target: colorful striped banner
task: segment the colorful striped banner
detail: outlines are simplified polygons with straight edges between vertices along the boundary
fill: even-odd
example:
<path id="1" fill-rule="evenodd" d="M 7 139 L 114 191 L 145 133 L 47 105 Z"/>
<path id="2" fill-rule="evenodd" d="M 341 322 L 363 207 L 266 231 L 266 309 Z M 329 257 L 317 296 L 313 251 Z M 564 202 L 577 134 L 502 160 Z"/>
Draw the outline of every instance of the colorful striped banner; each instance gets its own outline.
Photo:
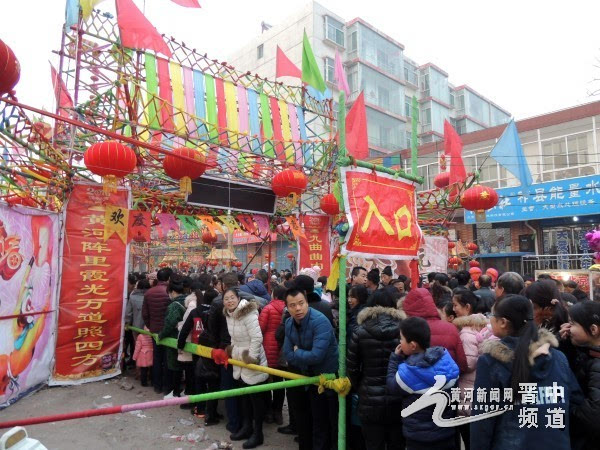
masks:
<path id="1" fill-rule="evenodd" d="M 162 128 L 170 132 L 174 132 L 173 113 L 173 109 L 172 105 L 173 97 L 171 82 L 169 74 L 169 62 L 165 59 L 161 58 L 157 58 L 158 75 L 159 85 L 159 90 L 160 102 L 159 100 L 161 122 Z"/>
<path id="2" fill-rule="evenodd" d="M 217 128 L 217 109 L 215 85 L 215 81 L 213 77 L 209 74 L 205 74 L 204 77 L 205 81 L 206 97 L 207 119 L 209 130 L 210 141 L 214 143 L 219 143 L 218 133 Z"/>
<path id="3" fill-rule="evenodd" d="M 250 134 L 249 123 L 249 117 L 247 97 L 247 91 L 245 87 L 240 84 L 237 87 L 237 95 L 239 114 L 239 130 L 241 134 Z M 250 145 L 250 141 L 249 137 L 245 136 L 240 136 L 240 147 L 247 151 L 251 151 Z"/>
<path id="4" fill-rule="evenodd" d="M 197 137 L 195 132 L 196 128 L 194 120 L 190 117 L 194 115 L 194 95 L 193 74 L 191 69 L 187 67 L 183 67 L 183 74 L 185 97 L 185 113 L 186 111 L 185 119 L 187 127 L 187 133 L 191 136 Z"/>
<path id="5" fill-rule="evenodd" d="M 290 119 L 288 113 L 288 108 L 286 102 L 282 100 L 279 100 L 279 107 L 281 118 L 281 127 L 283 139 L 283 145 L 285 153 L 285 157 L 287 161 L 293 163 L 295 159 L 295 155 L 294 148 L 291 141 L 292 137 L 290 125 Z"/>
<path id="6" fill-rule="evenodd" d="M 183 113 L 185 106 L 184 90 L 182 76 L 182 67 L 178 64 L 170 60 L 169 65 L 170 73 L 173 92 L 174 118 L 176 132 L 179 134 L 185 134 L 186 130 L 184 117 L 182 113 Z"/>
<path id="7" fill-rule="evenodd" d="M 195 116 L 199 119 L 196 124 L 197 130 L 197 135 L 206 138 L 205 136 L 208 132 L 206 122 L 205 89 L 205 78 L 203 73 L 197 70 L 193 70 L 194 95 L 195 109 Z"/>
<path id="8" fill-rule="evenodd" d="M 271 112 L 273 123 L 273 138 L 276 143 L 275 147 L 276 156 L 279 160 L 286 161 L 284 148 L 282 142 L 281 142 L 283 138 L 281 122 L 281 117 L 278 100 L 274 97 L 269 97 Z"/>
<path id="9" fill-rule="evenodd" d="M 261 135 L 259 114 L 258 103 L 258 95 L 256 91 L 252 89 L 247 89 L 248 100 L 249 114 L 250 123 L 249 124 L 250 128 L 251 140 L 251 146 L 252 152 L 257 154 L 261 154 L 261 141 L 260 137 Z"/>
<path id="10" fill-rule="evenodd" d="M 300 136 L 301 140 L 305 141 L 308 139 L 307 136 L 306 125 L 305 123 L 304 112 L 301 106 L 297 105 L 296 109 L 300 132 Z M 304 165 L 311 167 L 313 166 L 312 153 L 309 144 L 302 144 L 303 157 L 304 161 Z"/>
<path id="11" fill-rule="evenodd" d="M 239 126 L 238 108 L 236 96 L 236 87 L 232 82 L 226 81 L 224 84 L 224 88 L 226 107 L 227 124 L 230 147 L 234 149 L 240 149 L 238 140 Z"/>
<path id="12" fill-rule="evenodd" d="M 216 93 L 217 101 L 217 115 L 218 123 L 219 141 L 222 145 L 227 146 L 229 145 L 227 134 L 225 131 L 227 128 L 227 116 L 225 98 L 224 86 L 224 82 L 222 78 L 215 78 Z"/>
<path id="13" fill-rule="evenodd" d="M 289 103 L 287 105 L 289 115 L 291 132 L 292 136 L 292 140 L 294 141 L 293 146 L 295 153 L 295 160 L 296 164 L 303 164 L 304 159 L 302 152 L 302 146 L 298 142 L 300 139 L 300 134 L 298 122 L 298 118 L 296 109 L 296 105 Z"/>
<path id="14" fill-rule="evenodd" d="M 145 65 L 146 87 L 148 94 L 148 98 L 146 98 L 145 119 L 146 123 L 153 129 L 158 130 L 160 126 L 157 114 L 156 104 L 154 100 L 158 97 L 158 84 L 156 64 L 156 59 L 154 55 L 146 52 L 145 57 Z"/>
<path id="15" fill-rule="evenodd" d="M 264 140 L 264 145 L 263 154 L 271 157 L 275 157 L 275 151 L 273 145 L 273 125 L 271 121 L 271 112 L 269 106 L 269 97 L 265 94 L 261 92 L 260 97 L 261 115 Z"/>

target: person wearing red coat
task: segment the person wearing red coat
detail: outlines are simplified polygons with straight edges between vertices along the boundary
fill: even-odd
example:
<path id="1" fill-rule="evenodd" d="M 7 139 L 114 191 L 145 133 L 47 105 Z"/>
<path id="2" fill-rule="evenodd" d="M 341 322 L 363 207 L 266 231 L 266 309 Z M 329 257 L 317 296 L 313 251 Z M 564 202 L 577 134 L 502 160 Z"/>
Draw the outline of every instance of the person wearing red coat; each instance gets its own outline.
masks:
<path id="1" fill-rule="evenodd" d="M 279 360 L 280 350 L 279 344 L 276 339 L 275 334 L 282 321 L 282 317 L 285 307 L 285 303 L 284 298 L 286 290 L 283 286 L 278 286 L 274 289 L 272 301 L 264 307 L 259 316 L 259 322 L 263 337 L 263 345 L 266 354 L 268 367 L 279 368 L 280 364 Z M 267 423 L 274 421 L 279 425 L 283 424 L 282 409 L 285 397 L 285 389 L 272 391 L 271 407 L 267 412 L 265 419 Z M 275 381 L 284 381 L 278 377 L 273 377 Z"/>
<path id="2" fill-rule="evenodd" d="M 421 288 L 411 290 L 402 302 L 402 308 L 408 317 L 420 317 L 426 320 L 431 330 L 431 346 L 441 346 L 447 349 L 450 355 L 458 366 L 461 373 L 467 370 L 467 361 L 461 340 L 457 328 L 451 323 L 441 320 L 433 299 L 430 292 L 427 289 Z"/>

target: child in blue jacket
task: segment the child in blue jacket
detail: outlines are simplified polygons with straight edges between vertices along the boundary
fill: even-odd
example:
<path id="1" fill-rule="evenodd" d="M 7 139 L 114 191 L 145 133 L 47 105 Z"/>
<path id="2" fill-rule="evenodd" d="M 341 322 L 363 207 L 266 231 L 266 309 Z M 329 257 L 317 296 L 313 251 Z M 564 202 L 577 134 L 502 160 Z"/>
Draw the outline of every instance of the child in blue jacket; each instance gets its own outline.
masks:
<path id="1" fill-rule="evenodd" d="M 411 405 L 436 384 L 435 376 L 444 376 L 446 380 L 442 390 L 448 390 L 456 383 L 459 373 L 458 367 L 446 349 L 442 347 L 430 347 L 430 330 L 426 321 L 418 317 L 412 317 L 403 321 L 400 326 L 400 337 L 401 341 L 395 352 L 391 354 L 388 367 L 387 383 L 388 391 L 403 396 L 402 405 L 403 409 Z M 444 428 L 438 427 L 433 421 L 434 406 L 429 406 L 403 418 L 403 433 L 406 439 L 406 450 L 451 450 L 455 448 L 454 439 L 455 431 L 453 427 Z M 448 418 L 452 416 L 450 408 L 444 412 L 443 417 Z"/>

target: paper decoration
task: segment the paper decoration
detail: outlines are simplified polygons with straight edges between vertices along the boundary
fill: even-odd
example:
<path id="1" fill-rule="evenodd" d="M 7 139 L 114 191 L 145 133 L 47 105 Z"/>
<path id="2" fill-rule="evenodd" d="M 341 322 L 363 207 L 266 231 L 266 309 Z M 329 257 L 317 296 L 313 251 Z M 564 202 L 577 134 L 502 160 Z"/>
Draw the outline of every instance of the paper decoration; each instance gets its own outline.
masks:
<path id="1" fill-rule="evenodd" d="M 103 240 L 106 242 L 115 232 L 125 244 L 127 241 L 127 237 L 129 213 L 127 208 L 111 205 L 106 205 L 104 220 L 104 235 Z"/>

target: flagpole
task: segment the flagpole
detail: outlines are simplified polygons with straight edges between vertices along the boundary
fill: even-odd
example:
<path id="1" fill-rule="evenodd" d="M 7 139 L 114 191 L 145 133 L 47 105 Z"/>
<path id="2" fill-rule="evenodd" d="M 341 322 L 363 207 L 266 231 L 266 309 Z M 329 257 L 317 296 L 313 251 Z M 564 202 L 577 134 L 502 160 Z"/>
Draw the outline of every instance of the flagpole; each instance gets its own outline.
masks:
<path id="1" fill-rule="evenodd" d="M 339 352 L 338 377 L 342 378 L 346 377 L 346 344 L 347 340 L 346 323 L 346 309 L 347 305 L 346 300 L 346 257 L 341 254 L 339 264 L 339 278 L 338 282 L 339 290 Z M 342 89 L 339 94 L 338 119 L 339 145 L 338 152 L 338 180 L 342 184 L 342 176 L 339 163 L 343 162 L 347 158 L 346 153 L 346 113 L 345 94 Z M 339 405 L 338 414 L 338 450 L 345 450 L 346 446 L 346 397 L 338 393 L 338 401 Z M 340 235 L 340 250 L 344 240 L 344 237 Z"/>

